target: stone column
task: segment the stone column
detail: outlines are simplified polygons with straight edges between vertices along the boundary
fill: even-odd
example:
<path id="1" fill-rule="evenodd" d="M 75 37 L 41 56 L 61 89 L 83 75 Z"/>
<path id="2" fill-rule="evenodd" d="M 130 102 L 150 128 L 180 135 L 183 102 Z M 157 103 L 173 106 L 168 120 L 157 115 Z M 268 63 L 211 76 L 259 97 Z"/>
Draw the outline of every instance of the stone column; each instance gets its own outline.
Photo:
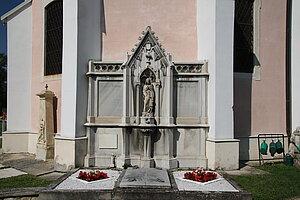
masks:
<path id="1" fill-rule="evenodd" d="M 143 135 L 143 155 L 141 159 L 141 167 L 144 168 L 149 168 L 154 167 L 154 161 L 151 157 L 151 135 L 154 133 L 155 129 L 151 128 L 147 129 L 147 128 L 145 129 L 141 129 L 141 131 Z"/>
<path id="2" fill-rule="evenodd" d="M 300 105 L 300 93 L 299 88 L 300 80 L 299 75 L 300 77 L 300 58 L 299 54 L 300 48 L 300 11 L 299 13 L 300 5 L 300 1 L 296 0 L 292 1 L 291 32 L 291 118 L 292 116 L 291 122 L 292 130 L 295 130 L 300 124 L 300 111 L 299 113 Z"/>
<path id="3" fill-rule="evenodd" d="M 136 98 L 136 123 L 139 124 L 140 124 L 140 82 L 138 82 L 136 86 L 136 95 L 137 93 Z"/>
<path id="4" fill-rule="evenodd" d="M 208 159 L 208 168 L 216 168 L 221 167 L 227 169 L 235 169 L 239 167 L 239 141 L 234 139 L 233 124 L 233 50 L 234 18 L 234 7 L 235 1 L 231 0 L 197 0 L 197 17 L 198 51 L 198 60 L 208 59 L 208 65 L 209 80 L 208 85 L 208 119 L 209 127 L 208 138 L 206 142 L 206 155 Z"/>
<path id="5" fill-rule="evenodd" d="M 120 168 L 127 165 L 131 164 L 130 161 L 130 136 L 132 129 L 130 128 L 123 128 L 122 131 L 121 155 L 116 158 L 116 165 L 119 169 Z"/>
<path id="6" fill-rule="evenodd" d="M 129 117 L 130 104 L 129 97 L 129 91 L 130 76 L 130 70 L 128 66 L 125 66 L 123 70 L 123 116 L 122 123 L 125 124 L 130 122 Z"/>
<path id="7" fill-rule="evenodd" d="M 55 137 L 55 168 L 59 170 L 65 170 L 84 165 L 84 159 L 87 153 L 87 141 L 85 124 L 87 120 L 88 86 L 88 81 L 86 76 L 88 60 L 101 58 L 101 36 L 102 32 L 105 32 L 105 28 L 102 26 L 104 18 L 103 1 L 97 0 L 64 0 L 63 13 L 64 11 L 63 26 L 63 58 L 62 67 L 63 71 L 62 82 L 61 115 L 61 133 Z"/>
<path id="8" fill-rule="evenodd" d="M 37 144 L 36 148 L 36 159 L 39 160 L 44 160 L 53 159 L 54 157 L 54 125 L 53 104 L 53 100 L 54 96 L 55 96 L 53 92 L 47 89 L 47 85 L 46 84 L 46 89 L 37 94 L 40 98 L 40 104 L 39 125 L 39 132 Z"/>
<path id="9" fill-rule="evenodd" d="M 156 82 L 155 85 L 156 101 L 156 106 L 155 104 L 156 108 L 156 112 L 155 115 L 157 124 L 160 124 L 160 82 Z"/>

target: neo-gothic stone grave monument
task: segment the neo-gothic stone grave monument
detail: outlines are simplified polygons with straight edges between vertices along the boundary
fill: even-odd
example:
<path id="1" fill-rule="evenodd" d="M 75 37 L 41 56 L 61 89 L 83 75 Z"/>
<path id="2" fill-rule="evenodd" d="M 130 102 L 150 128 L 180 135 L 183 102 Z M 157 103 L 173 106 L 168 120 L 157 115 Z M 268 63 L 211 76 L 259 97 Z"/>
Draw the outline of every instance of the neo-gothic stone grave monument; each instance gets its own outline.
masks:
<path id="1" fill-rule="evenodd" d="M 139 43 L 133 51 L 133 55 L 128 55 L 126 61 L 99 61 L 93 60 L 89 62 L 89 69 L 87 75 L 89 82 L 87 122 L 86 126 L 88 141 L 88 151 L 85 160 L 85 166 L 111 166 L 136 165 L 140 167 L 157 167 L 166 168 L 207 166 L 207 159 L 205 155 L 205 143 L 208 125 L 207 120 L 207 84 L 208 78 L 207 63 L 203 61 L 189 62 L 173 62 L 170 55 L 165 53 L 150 26 L 143 32 Z"/>

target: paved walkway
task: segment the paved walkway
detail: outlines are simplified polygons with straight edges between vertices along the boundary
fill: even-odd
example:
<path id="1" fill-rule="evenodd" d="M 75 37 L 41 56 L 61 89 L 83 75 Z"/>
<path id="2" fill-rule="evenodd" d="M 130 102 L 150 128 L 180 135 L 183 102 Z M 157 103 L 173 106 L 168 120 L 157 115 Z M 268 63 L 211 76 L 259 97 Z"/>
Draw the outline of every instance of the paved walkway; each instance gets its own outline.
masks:
<path id="1" fill-rule="evenodd" d="M 247 166 L 245 166 L 238 170 L 234 170 L 226 171 L 225 172 L 230 175 L 254 175 L 267 174 L 268 172 L 261 170 L 251 166 L 245 165 Z"/>
<path id="2" fill-rule="evenodd" d="M 62 176 L 65 173 L 54 171 L 54 164 L 53 160 L 47 161 L 41 161 L 35 160 L 35 156 L 33 154 L 23 153 L 18 153 L 16 154 L 0 154 L 0 178 L 8 177 L 13 176 L 17 176 L 23 174 L 30 174 L 51 180 L 55 180 Z M 224 171 L 230 175 L 246 175 L 263 174 L 268 173 L 258 169 L 247 165 L 238 170 Z"/>
<path id="3" fill-rule="evenodd" d="M 17 176 L 23 174 L 29 174 L 48 179 L 52 180 L 56 180 L 63 175 L 65 174 L 61 172 L 56 172 L 54 169 L 53 160 L 47 161 L 41 161 L 35 160 L 35 156 L 33 154 L 23 153 L 19 153 L 17 154 L 1 154 L 0 157 L 0 178 L 4 178 L 8 177 Z"/>

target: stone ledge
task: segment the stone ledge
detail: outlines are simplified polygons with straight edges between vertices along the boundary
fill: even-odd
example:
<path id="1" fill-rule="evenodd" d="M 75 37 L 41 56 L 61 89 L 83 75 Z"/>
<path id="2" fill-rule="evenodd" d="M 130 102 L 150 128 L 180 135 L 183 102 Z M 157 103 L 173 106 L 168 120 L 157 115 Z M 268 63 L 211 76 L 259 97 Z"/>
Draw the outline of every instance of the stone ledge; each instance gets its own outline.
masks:
<path id="1" fill-rule="evenodd" d="M 205 199 L 210 199 L 221 200 L 225 199 L 242 200 L 252 200 L 252 195 L 247 192 L 238 192 L 240 193 L 232 192 L 201 192 L 183 191 L 179 191 L 175 189 L 118 189 L 111 190 L 104 190 L 100 191 L 100 190 L 94 191 L 96 190 L 74 191 L 52 191 L 42 192 L 38 198 L 42 200 L 57 199 L 76 199 L 80 200 L 89 199 L 115 200 L 126 199 L 133 199 L 148 200 L 159 199 L 171 200 L 175 199 L 182 200 L 190 199 L 188 200 Z"/>
<path id="2" fill-rule="evenodd" d="M 4 189 L 0 190 L 0 199 L 10 198 L 14 198 L 31 197 L 38 197 L 41 191 L 47 189 L 44 187 L 37 187 L 35 188 L 20 188 L 8 189 Z"/>

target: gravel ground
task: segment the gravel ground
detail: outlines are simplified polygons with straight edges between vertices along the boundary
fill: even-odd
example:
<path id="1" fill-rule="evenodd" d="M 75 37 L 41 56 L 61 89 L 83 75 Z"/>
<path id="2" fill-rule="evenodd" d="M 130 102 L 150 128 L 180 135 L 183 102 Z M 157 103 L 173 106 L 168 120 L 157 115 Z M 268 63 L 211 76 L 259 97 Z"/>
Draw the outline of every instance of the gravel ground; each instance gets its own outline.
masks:
<path id="1" fill-rule="evenodd" d="M 80 171 L 79 169 L 78 171 L 73 174 L 70 176 L 56 187 L 55 190 L 87 190 L 91 189 L 92 190 L 102 190 L 113 189 L 116 182 L 121 172 L 122 171 L 108 170 L 99 170 L 106 173 L 107 173 L 109 178 L 99 181 L 91 182 L 87 182 L 76 178 L 78 175 Z M 80 170 L 86 172 L 93 171 L 91 170 Z"/>
<path id="2" fill-rule="evenodd" d="M 173 175 L 174 177 L 179 190 L 184 191 L 210 191 L 229 192 L 240 192 L 232 186 L 226 179 L 221 179 L 220 175 L 217 176 L 220 178 L 220 180 L 216 181 L 212 181 L 211 183 L 201 184 L 194 182 L 183 180 L 182 179 L 186 171 L 176 171 L 178 172 L 173 172 Z"/>

